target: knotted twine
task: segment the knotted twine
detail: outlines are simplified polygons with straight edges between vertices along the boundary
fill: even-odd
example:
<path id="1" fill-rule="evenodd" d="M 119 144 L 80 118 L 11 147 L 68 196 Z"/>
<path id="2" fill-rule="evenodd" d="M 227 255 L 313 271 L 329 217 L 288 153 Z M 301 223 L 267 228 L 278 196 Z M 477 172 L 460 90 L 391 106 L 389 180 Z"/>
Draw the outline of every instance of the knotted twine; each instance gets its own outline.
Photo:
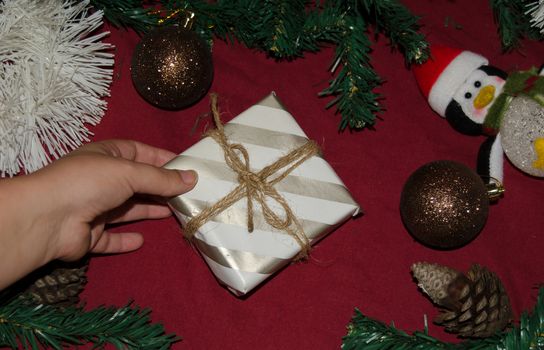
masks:
<path id="1" fill-rule="evenodd" d="M 186 223 L 184 231 L 186 238 L 191 239 L 196 233 L 198 228 L 228 208 L 243 197 L 247 198 L 247 226 L 249 233 L 254 231 L 254 201 L 260 205 L 263 216 L 268 224 L 274 228 L 284 232 L 295 239 L 302 249 L 298 257 L 306 257 L 310 249 L 310 243 L 308 238 L 305 234 L 301 224 L 284 198 L 279 193 L 274 186 L 285 178 L 297 167 L 311 157 L 319 153 L 319 148 L 315 142 L 311 140 L 278 159 L 273 163 L 256 172 L 251 171 L 249 155 L 244 145 L 229 142 L 225 134 L 218 107 L 217 107 L 217 94 L 210 94 L 210 101 L 212 114 L 216 128 L 207 132 L 205 136 L 212 137 L 223 150 L 226 164 L 237 174 L 238 186 L 228 194 L 211 206 L 207 207 Z M 274 201 L 282 207 L 283 215 L 277 213 L 267 204 L 267 198 Z"/>

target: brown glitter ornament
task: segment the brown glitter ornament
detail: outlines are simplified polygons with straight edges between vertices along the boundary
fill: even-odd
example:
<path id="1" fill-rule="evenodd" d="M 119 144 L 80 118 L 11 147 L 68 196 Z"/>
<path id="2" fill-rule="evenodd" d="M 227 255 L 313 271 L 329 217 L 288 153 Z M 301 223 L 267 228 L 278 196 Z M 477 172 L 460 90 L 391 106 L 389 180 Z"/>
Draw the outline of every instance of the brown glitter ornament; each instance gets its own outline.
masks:
<path id="1" fill-rule="evenodd" d="M 186 107 L 196 102 L 205 95 L 211 84 L 213 76 L 213 63 L 209 47 L 203 39 L 193 31 L 177 26 L 160 27 L 145 35 L 137 46 L 132 57 L 131 72 L 134 85 L 142 97 L 152 104 L 164 109 L 175 110 Z"/>
<path id="2" fill-rule="evenodd" d="M 409 232 L 420 242 L 431 247 L 446 249 L 456 248 L 466 244 L 476 237 L 483 227 L 487 219 L 489 204 L 489 198 L 486 186 L 480 177 L 473 171 L 462 164 L 451 161 L 435 161 L 424 165 L 418 169 L 410 176 L 405 184 L 401 195 L 400 208 L 402 219 Z"/>

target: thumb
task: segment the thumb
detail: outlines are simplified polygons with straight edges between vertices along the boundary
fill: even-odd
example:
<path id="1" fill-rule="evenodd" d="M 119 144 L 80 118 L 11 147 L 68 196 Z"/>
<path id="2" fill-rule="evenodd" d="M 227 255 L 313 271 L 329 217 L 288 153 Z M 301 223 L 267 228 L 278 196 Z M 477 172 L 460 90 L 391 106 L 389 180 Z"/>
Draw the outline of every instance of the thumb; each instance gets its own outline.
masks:
<path id="1" fill-rule="evenodd" d="M 124 253 L 128 252 L 133 251 L 141 247 L 143 243 L 143 236 L 139 233 L 112 233 L 104 231 L 94 246 L 91 250 L 92 253 L 109 254 L 113 254 Z"/>
<path id="2" fill-rule="evenodd" d="M 128 183 L 134 193 L 148 194 L 166 197 L 170 197 L 182 194 L 192 189 L 196 184 L 198 176 L 194 170 L 172 170 L 161 168 L 146 164 L 140 163 L 132 163 L 131 170 L 125 173 L 125 179 Z"/>

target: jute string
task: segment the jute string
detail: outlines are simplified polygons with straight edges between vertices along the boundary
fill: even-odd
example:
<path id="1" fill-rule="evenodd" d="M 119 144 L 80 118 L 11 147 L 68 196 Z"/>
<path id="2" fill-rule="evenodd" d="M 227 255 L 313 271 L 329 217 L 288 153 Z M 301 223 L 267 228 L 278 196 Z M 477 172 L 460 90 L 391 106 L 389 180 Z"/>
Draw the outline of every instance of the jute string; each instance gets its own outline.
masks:
<path id="1" fill-rule="evenodd" d="M 244 197 L 247 199 L 247 226 L 249 233 L 254 231 L 254 202 L 259 203 L 264 218 L 267 223 L 276 229 L 283 231 L 295 239 L 302 249 L 298 257 L 306 257 L 310 248 L 310 242 L 303 230 L 302 226 L 285 200 L 273 186 L 281 181 L 306 160 L 319 153 L 319 148 L 315 142 L 311 140 L 278 159 L 274 162 L 256 173 L 251 171 L 249 154 L 243 145 L 229 142 L 225 134 L 218 107 L 217 106 L 217 94 L 211 94 L 210 98 L 212 114 L 216 127 L 205 135 L 211 137 L 219 144 L 223 151 L 226 163 L 238 176 L 239 185 L 227 195 L 211 206 L 207 207 L 189 221 L 188 221 L 184 230 L 186 237 L 190 239 L 194 236 L 198 228 Z M 267 199 L 273 199 L 282 209 L 283 213 L 278 214 L 267 204 Z"/>

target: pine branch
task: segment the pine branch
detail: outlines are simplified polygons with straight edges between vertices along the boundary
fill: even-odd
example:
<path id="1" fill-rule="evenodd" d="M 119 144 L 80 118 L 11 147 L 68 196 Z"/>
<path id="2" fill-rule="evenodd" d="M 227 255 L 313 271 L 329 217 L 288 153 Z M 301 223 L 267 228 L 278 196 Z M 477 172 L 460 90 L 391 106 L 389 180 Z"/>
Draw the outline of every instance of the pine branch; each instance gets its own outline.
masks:
<path id="1" fill-rule="evenodd" d="M 410 350 L 414 349 L 437 350 L 501 350 L 540 349 L 544 348 L 544 286 L 539 291 L 537 302 L 531 313 L 523 313 L 518 326 L 505 333 L 498 334 L 488 338 L 467 341 L 459 343 L 446 343 L 428 335 L 427 328 L 422 332 L 415 332 L 411 335 L 363 315 L 357 308 L 354 316 L 348 327 L 348 333 L 343 339 L 342 350 L 354 350 L 371 349 L 375 350 L 398 349 Z"/>
<path id="2" fill-rule="evenodd" d="M 32 304 L 28 299 L 17 297 L 8 298 L 4 295 L 0 300 L 0 347 L 6 346 L 16 350 L 20 345 L 26 348 L 37 349 L 41 347 L 60 349 L 68 345 L 81 345 L 87 343 L 93 343 L 97 348 L 109 343 L 120 349 L 168 349 L 175 342 L 180 339 L 173 334 L 166 334 L 162 325 L 150 323 L 150 311 L 131 304 L 121 308 L 107 307 L 102 306 L 86 312 L 82 307 L 70 307 L 62 309 L 52 306 Z"/>
<path id="3" fill-rule="evenodd" d="M 506 350 L 523 349 L 544 349 L 544 287 L 540 287 L 536 304 L 531 313 L 523 312 L 520 319 L 519 325 L 503 336 L 496 348 L 498 350 L 502 349 Z"/>
<path id="4" fill-rule="evenodd" d="M 256 40 L 263 51 L 269 52 L 273 56 L 277 58 L 290 58 L 298 56 L 302 56 L 303 52 L 299 44 L 305 19 L 305 0 L 268 0 L 261 1 L 260 18 L 261 20 L 255 31 Z"/>
<path id="5" fill-rule="evenodd" d="M 419 17 L 412 15 L 408 9 L 398 1 L 390 0 L 359 0 L 360 6 L 362 10 L 376 26 L 377 30 L 388 36 L 391 45 L 403 53 L 407 64 L 416 63 L 422 63 L 427 60 L 429 53 L 429 46 L 425 40 L 424 35 L 418 32 L 420 28 L 418 23 Z"/>
<path id="6" fill-rule="evenodd" d="M 101 41 L 107 32 L 94 33 L 102 24 L 102 12 L 89 10 L 89 1 L 68 1 L 0 0 L 0 62 L 11 62 L 0 67 L 0 104 L 2 108 L 0 127 L 0 177 L 16 175 L 23 170 L 28 173 L 38 170 L 55 158 L 59 158 L 89 140 L 90 131 L 87 126 L 99 124 L 108 104 L 102 97 L 109 96 L 114 62 L 111 44 Z"/>
<path id="7" fill-rule="evenodd" d="M 319 51 L 321 45 L 328 43 L 337 45 L 343 39 L 346 17 L 346 12 L 341 6 L 335 5 L 331 3 L 331 4 L 308 11 L 305 23 L 304 22 L 303 33 L 300 44 L 304 51 L 313 52 Z"/>
<path id="8" fill-rule="evenodd" d="M 144 8 L 142 0 L 92 0 L 91 2 L 94 8 L 104 11 L 104 17 L 112 24 L 117 27 L 132 28 L 139 33 L 144 33 L 158 24 L 160 18 L 159 13 L 152 8 Z"/>
<path id="9" fill-rule="evenodd" d="M 498 32 L 501 39 L 503 50 L 508 51 L 518 46 L 521 38 L 526 37 L 535 40 L 540 40 L 544 39 L 544 35 L 540 34 L 537 27 L 532 26 L 531 19 L 527 12 L 532 0 L 490 0 L 491 5 L 498 28 Z"/>
<path id="10" fill-rule="evenodd" d="M 256 0 L 221 0 L 204 11 L 205 21 L 206 25 L 213 30 L 215 36 L 221 39 L 230 42 L 239 41 L 249 48 L 254 48 L 259 47 L 257 37 L 255 34 L 256 28 L 259 24 L 255 22 L 261 21 L 260 9 L 262 5 L 260 1 Z M 196 16 L 198 22 L 201 15 L 202 8 L 196 9 L 197 16 Z"/>
<path id="11" fill-rule="evenodd" d="M 357 308 L 352 321 L 348 326 L 348 333 L 343 339 L 342 350 L 357 350 L 372 346 L 375 349 L 395 349 L 402 345 L 406 349 L 425 349 L 429 350 L 444 349 L 458 349 L 455 345 L 448 344 L 440 341 L 429 336 L 425 333 L 417 332 L 411 336 L 404 332 L 395 328 L 394 326 L 388 326 L 380 322 L 367 317 L 361 313 Z"/>
<path id="12" fill-rule="evenodd" d="M 245 0 L 219 2 L 213 6 L 189 2 L 188 8 L 198 14 L 197 21 L 204 22 L 206 26 L 211 27 L 217 37 L 231 41 L 238 40 L 250 48 L 256 48 L 268 53 L 275 58 L 289 58 L 300 57 L 305 50 L 299 43 L 305 18 L 305 0 L 293 0 Z M 199 18 L 203 13 L 205 18 Z"/>
<path id="13" fill-rule="evenodd" d="M 335 96 L 333 100 L 327 104 L 327 108 L 336 105 L 338 112 L 343 116 L 339 127 L 342 131 L 345 127 L 360 129 L 375 123 L 375 114 L 382 109 L 377 101 L 380 96 L 372 91 L 382 82 L 369 64 L 370 40 L 363 34 L 367 26 L 362 17 L 346 17 L 344 35 L 337 48 L 332 70 L 333 72 L 342 65 L 340 72 L 330 83 L 329 87 L 320 92 L 319 96 Z"/>
<path id="14" fill-rule="evenodd" d="M 422 62 L 428 57 L 428 46 L 422 35 L 418 33 L 418 19 L 396 0 L 327 0 L 310 4 L 305 0 L 219 0 L 213 3 L 200 0 L 150 1 L 156 7 L 161 7 L 168 13 L 187 10 L 195 13 L 195 22 L 193 28 L 200 34 L 211 41 L 212 36 L 231 42 L 237 40 L 249 48 L 256 48 L 277 59 L 292 59 L 303 56 L 307 52 L 318 52 L 324 44 L 332 44 L 337 46 L 332 72 L 337 75 L 330 82 L 329 87 L 320 92 L 319 96 L 334 96 L 333 100 L 326 107 L 337 105 L 337 110 L 342 116 L 339 129 L 359 129 L 374 125 L 376 114 L 382 110 L 378 102 L 380 96 L 372 91 L 381 84 L 381 80 L 369 63 L 370 42 L 366 36 L 368 17 L 372 17 L 376 27 L 390 37 L 391 44 L 405 55 L 407 63 Z M 124 0 L 120 1 L 127 9 L 118 12 L 127 12 L 127 19 L 116 18 L 117 23 L 125 23 L 129 25 L 131 20 L 141 18 L 142 12 L 134 11 L 134 16 L 130 17 L 131 11 L 127 8 L 136 8 L 137 0 Z M 121 5 L 113 5 L 114 1 L 102 0 L 91 0 L 104 6 L 121 8 Z M 142 26 L 152 24 L 155 19 L 147 20 Z M 107 13 L 106 8 L 100 7 Z"/>

